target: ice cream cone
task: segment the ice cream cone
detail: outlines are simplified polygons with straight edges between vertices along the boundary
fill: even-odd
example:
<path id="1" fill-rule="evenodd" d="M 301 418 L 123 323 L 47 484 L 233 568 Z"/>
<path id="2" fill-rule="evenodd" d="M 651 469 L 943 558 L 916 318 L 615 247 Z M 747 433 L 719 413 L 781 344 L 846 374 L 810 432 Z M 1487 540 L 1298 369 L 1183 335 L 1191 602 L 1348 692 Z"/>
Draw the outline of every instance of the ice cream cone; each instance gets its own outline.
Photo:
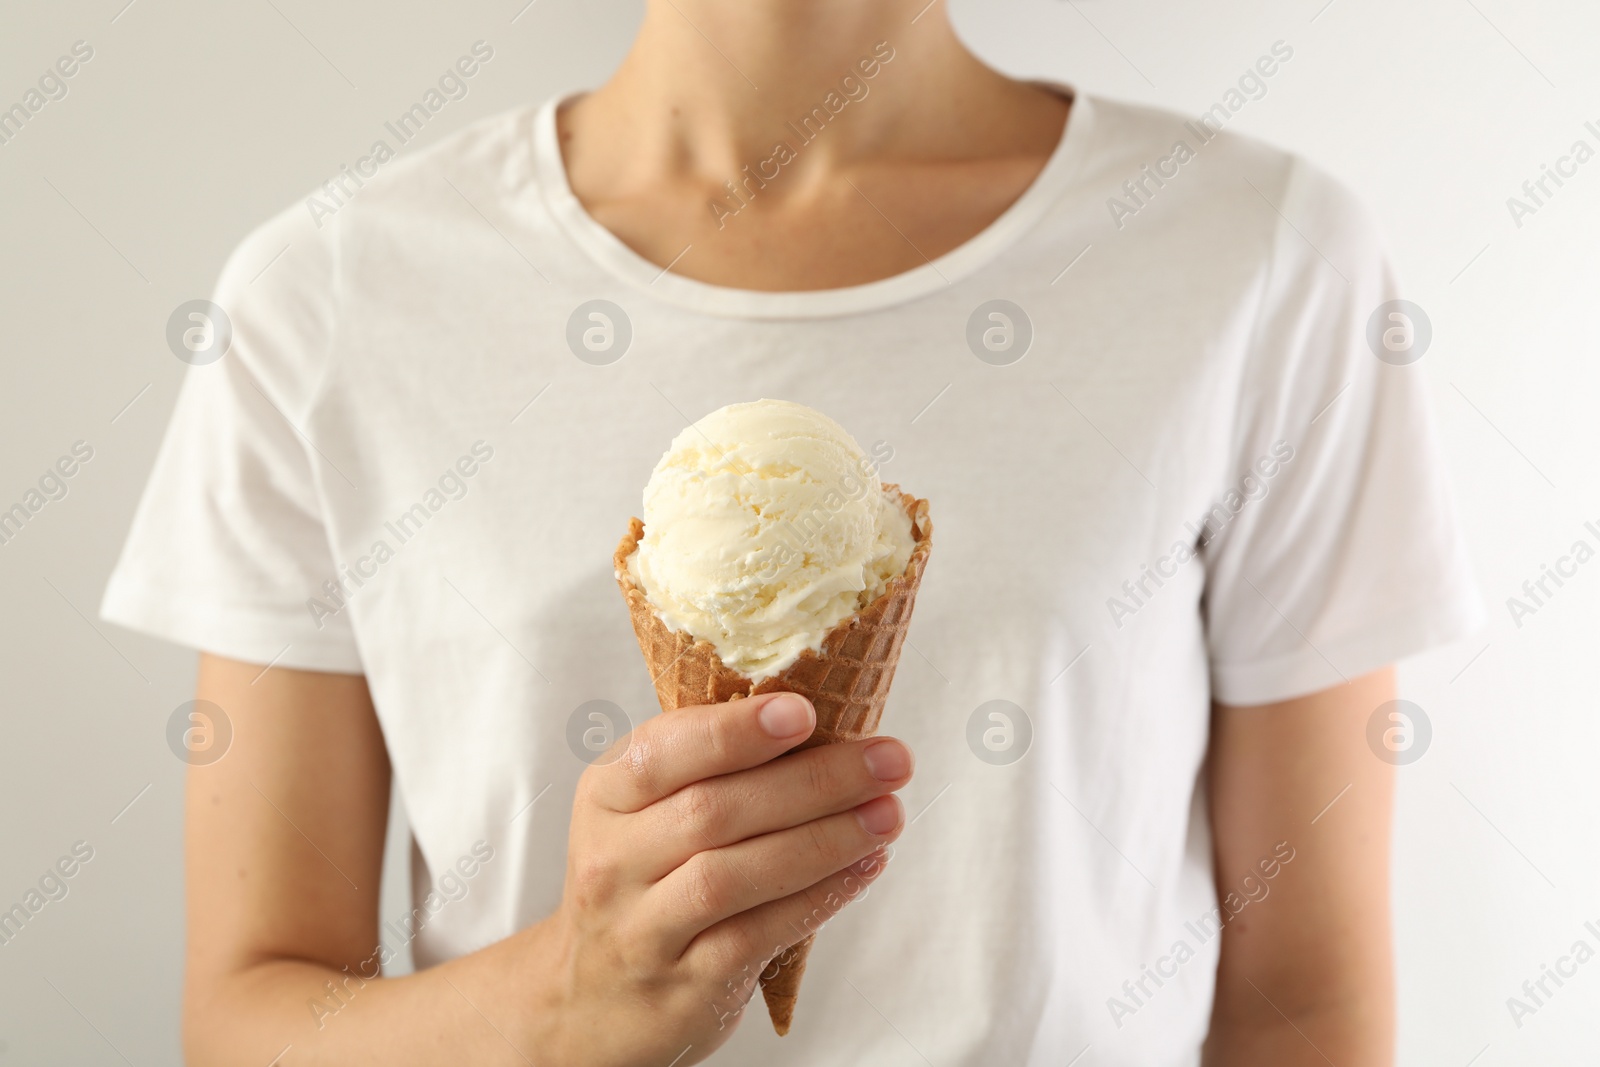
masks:
<path id="1" fill-rule="evenodd" d="M 826 633 L 820 651 L 805 650 L 790 667 L 758 684 L 724 664 L 713 644 L 667 628 L 652 610 L 643 590 L 631 579 L 627 565 L 643 534 L 644 524 L 635 517 L 614 555 L 615 575 L 628 604 L 634 628 L 663 711 L 780 691 L 800 693 L 813 703 L 818 718 L 814 732 L 799 748 L 859 739 L 875 734 L 884 708 L 930 551 L 932 530 L 927 501 L 899 492 L 899 487 L 888 483 L 883 490 L 899 501 L 912 519 L 914 546 L 905 570 L 870 604 Z M 789 1029 L 812 940 L 810 936 L 776 958 L 761 975 L 760 983 L 775 1030 L 782 1036 Z"/>

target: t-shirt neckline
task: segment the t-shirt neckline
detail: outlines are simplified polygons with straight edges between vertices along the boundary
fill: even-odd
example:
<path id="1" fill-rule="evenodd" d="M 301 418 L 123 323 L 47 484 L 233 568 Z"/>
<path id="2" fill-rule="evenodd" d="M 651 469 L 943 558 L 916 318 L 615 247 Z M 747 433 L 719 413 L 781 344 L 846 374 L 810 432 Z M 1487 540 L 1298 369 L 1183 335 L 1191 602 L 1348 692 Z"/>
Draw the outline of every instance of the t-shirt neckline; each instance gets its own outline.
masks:
<path id="1" fill-rule="evenodd" d="M 1073 100 L 1063 132 L 1042 169 L 1017 200 L 984 229 L 952 250 L 908 271 L 854 286 L 818 290 L 780 291 L 750 290 L 711 284 L 666 271 L 630 248 L 589 214 L 570 187 L 560 147 L 556 118 L 557 108 L 583 91 L 567 91 L 548 98 L 534 114 L 531 133 L 537 183 L 548 210 L 575 244 L 603 269 L 648 296 L 693 311 L 735 318 L 814 318 L 863 312 L 902 303 L 947 287 L 991 262 L 1005 247 L 1030 228 L 1056 199 L 1082 165 L 1094 115 L 1092 99 L 1069 83 L 1040 78 L 1033 82 Z"/>

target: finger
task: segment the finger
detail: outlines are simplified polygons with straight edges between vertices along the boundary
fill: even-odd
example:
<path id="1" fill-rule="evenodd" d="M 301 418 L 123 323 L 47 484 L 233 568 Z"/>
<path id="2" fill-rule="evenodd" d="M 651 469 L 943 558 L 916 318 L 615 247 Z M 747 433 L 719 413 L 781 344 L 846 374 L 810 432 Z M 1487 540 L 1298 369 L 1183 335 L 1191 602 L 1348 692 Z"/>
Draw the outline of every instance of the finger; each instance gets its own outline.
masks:
<path id="1" fill-rule="evenodd" d="M 676 958 L 697 934 L 718 922 L 762 904 L 788 896 L 856 862 L 897 837 L 904 825 L 904 810 L 898 798 L 890 793 L 845 812 L 720 848 L 701 851 L 645 891 L 644 900 L 660 921 L 661 950 Z"/>
<path id="2" fill-rule="evenodd" d="M 643 723 L 626 737 L 623 754 L 586 772 L 591 798 L 613 811 L 627 813 L 638 811 L 694 781 L 743 770 L 762 764 L 805 740 L 815 727 L 815 712 L 808 700 L 796 694 L 778 693 L 667 712 Z"/>
<path id="3" fill-rule="evenodd" d="M 639 869 L 657 878 L 680 865 L 695 853 L 793 827 L 847 810 L 906 785 L 913 773 L 913 756 L 906 746 L 894 738 L 872 738 L 857 742 L 842 742 L 794 752 L 749 770 L 693 782 L 644 810 L 629 827 L 630 853 Z"/>
<path id="4" fill-rule="evenodd" d="M 864 896 L 868 886 L 884 871 L 889 859 L 888 850 L 880 848 L 846 869 L 837 872 L 800 891 L 766 903 L 726 919 L 704 930 L 686 948 L 679 962 L 693 972 L 719 981 L 732 974 L 743 978 L 734 985 L 744 987 L 745 999 L 754 992 L 754 982 L 770 962 L 780 962 L 791 947 L 814 934 L 847 906 Z"/>

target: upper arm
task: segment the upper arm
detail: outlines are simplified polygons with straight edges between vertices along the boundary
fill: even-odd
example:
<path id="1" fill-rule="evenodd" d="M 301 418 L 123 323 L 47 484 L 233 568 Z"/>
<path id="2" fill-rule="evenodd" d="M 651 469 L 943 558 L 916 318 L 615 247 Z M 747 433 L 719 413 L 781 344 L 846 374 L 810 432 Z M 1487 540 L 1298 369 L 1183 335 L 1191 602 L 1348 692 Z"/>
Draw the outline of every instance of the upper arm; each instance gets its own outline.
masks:
<path id="1" fill-rule="evenodd" d="M 201 659 L 197 696 L 220 706 L 232 728 L 231 744 L 221 758 L 204 766 L 192 761 L 187 777 L 185 835 L 188 930 L 186 1004 L 192 1016 L 226 977 L 273 959 L 307 960 L 340 968 L 369 958 L 377 947 L 379 883 L 387 817 L 390 771 L 383 740 L 363 676 L 262 667 L 204 654 Z"/>
<path id="2" fill-rule="evenodd" d="M 1227 911 L 1245 902 L 1225 928 L 1218 980 L 1218 1008 L 1292 1012 L 1346 1003 L 1358 986 L 1375 993 L 1385 1003 L 1390 989 L 1389 851 L 1394 768 L 1371 751 L 1366 740 L 1366 719 L 1395 692 L 1393 669 L 1384 669 L 1300 698 L 1258 706 L 1216 706 L 1210 760 L 1210 798 L 1219 900 Z"/>

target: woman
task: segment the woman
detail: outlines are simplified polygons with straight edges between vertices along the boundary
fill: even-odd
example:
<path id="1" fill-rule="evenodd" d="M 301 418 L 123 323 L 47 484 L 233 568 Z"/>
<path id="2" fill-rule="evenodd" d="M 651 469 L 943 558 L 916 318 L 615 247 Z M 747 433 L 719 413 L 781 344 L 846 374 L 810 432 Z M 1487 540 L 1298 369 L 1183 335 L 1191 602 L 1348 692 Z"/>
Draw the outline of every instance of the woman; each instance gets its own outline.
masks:
<path id="1" fill-rule="evenodd" d="M 216 302 L 232 323 L 229 354 L 192 372 L 106 604 L 107 617 L 202 649 L 199 695 L 233 731 L 226 756 L 189 770 L 186 1048 L 193 1064 L 1160 1064 L 1390 1063 L 1395 1027 L 1387 877 L 1393 755 L 1366 739 L 1394 692 L 1393 661 L 1470 628 L 1476 612 L 1414 365 L 1369 341 L 1369 328 L 1415 330 L 1367 217 L 1340 185 L 1290 155 L 1204 124 L 990 71 L 958 42 L 942 5 L 650 0 L 635 46 L 605 86 L 497 117 L 390 164 L 328 209 L 297 206 L 251 236 L 225 270 Z M 724 403 L 767 396 L 828 412 L 884 460 L 883 477 L 932 500 L 939 538 L 880 740 L 775 758 L 807 736 L 813 712 L 802 700 L 761 698 L 657 717 L 609 561 L 655 458 L 682 426 Z M 793 1031 L 781 1040 L 741 1012 L 756 975 L 820 908 L 834 918 L 813 951 Z M 413 911 L 379 917 L 378 886 L 391 784 L 412 824 Z M 586 730 L 608 739 L 635 726 L 623 757 L 596 760 Z M 406 943 L 418 973 L 378 977 Z"/>

